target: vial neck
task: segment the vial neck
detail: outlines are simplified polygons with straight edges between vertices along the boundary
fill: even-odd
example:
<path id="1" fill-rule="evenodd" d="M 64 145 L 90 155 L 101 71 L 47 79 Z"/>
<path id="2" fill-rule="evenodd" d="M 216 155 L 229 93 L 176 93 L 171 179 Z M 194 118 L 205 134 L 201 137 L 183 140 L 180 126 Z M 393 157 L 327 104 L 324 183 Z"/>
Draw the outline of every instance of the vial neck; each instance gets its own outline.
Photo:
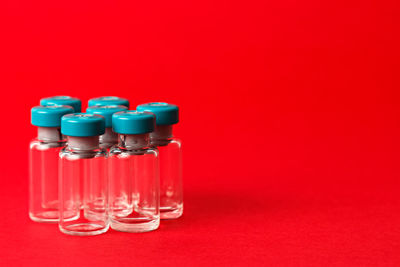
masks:
<path id="1" fill-rule="evenodd" d="M 99 140 L 100 142 L 100 144 L 104 144 L 108 143 L 113 144 L 117 144 L 118 142 L 118 134 L 114 132 L 113 131 L 111 127 L 105 129 L 105 133 L 102 135 L 101 135 Z"/>
<path id="2" fill-rule="evenodd" d="M 150 136 L 151 142 L 153 145 L 160 146 L 166 145 L 169 143 L 169 139 L 173 137 L 173 125 L 158 125 L 152 133 L 150 133 Z"/>
<path id="3" fill-rule="evenodd" d="M 69 148 L 73 150 L 86 151 L 99 149 L 99 136 L 83 137 L 68 136 L 67 139 L 67 144 Z"/>
<path id="4" fill-rule="evenodd" d="M 145 148 L 149 146 L 150 144 L 150 139 L 149 134 L 141 134 L 129 135 L 119 134 L 119 141 L 118 146 L 129 150 L 136 150 Z"/>
<path id="5" fill-rule="evenodd" d="M 65 138 L 61 133 L 61 128 L 59 127 L 38 127 L 38 140 L 44 141 L 47 142 L 57 142 L 64 141 L 65 139 Z"/>

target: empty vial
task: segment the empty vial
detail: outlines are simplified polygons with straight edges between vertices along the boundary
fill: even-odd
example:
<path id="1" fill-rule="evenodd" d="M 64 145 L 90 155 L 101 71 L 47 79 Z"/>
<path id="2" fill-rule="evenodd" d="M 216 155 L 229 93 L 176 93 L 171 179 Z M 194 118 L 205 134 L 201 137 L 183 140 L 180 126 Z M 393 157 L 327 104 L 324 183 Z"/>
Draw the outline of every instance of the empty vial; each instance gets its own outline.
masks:
<path id="1" fill-rule="evenodd" d="M 29 189 L 29 216 L 33 221 L 42 222 L 56 222 L 59 220 L 58 175 L 58 155 L 62 147 L 66 144 L 60 130 L 61 122 L 61 117 L 66 114 L 73 113 L 73 108 L 69 106 L 38 106 L 31 109 L 31 123 L 38 127 L 38 134 L 36 139 L 32 140 L 30 144 L 29 171 L 30 180 Z"/>
<path id="2" fill-rule="evenodd" d="M 106 150 L 99 147 L 99 136 L 105 133 L 105 120 L 102 116 L 94 114 L 76 113 L 63 116 L 61 122 L 61 133 L 67 136 L 67 146 L 60 151 L 59 189 L 60 207 L 60 215 L 59 228 L 64 233 L 72 235 L 79 235 L 83 236 L 100 234 L 105 232 L 109 229 L 107 208 L 108 202 L 108 191 L 106 161 Z"/>
<path id="3" fill-rule="evenodd" d="M 112 116 L 114 113 L 122 111 L 127 110 L 127 106 L 117 105 L 109 105 L 105 106 L 92 106 L 88 108 L 87 108 L 86 112 L 91 114 L 95 114 L 102 115 L 105 119 L 105 132 L 104 134 L 100 136 L 100 147 L 103 148 L 109 149 L 110 148 L 118 143 L 118 134 L 113 131 L 112 128 Z"/>
<path id="4" fill-rule="evenodd" d="M 182 176 L 182 164 L 181 141 L 178 139 L 173 137 L 173 125 L 179 122 L 179 111 L 178 106 L 161 102 L 142 104 L 137 107 L 137 111 L 146 111 L 155 114 L 156 118 L 156 129 L 150 135 L 152 145 L 156 146 L 159 150 L 160 172 L 160 213 L 161 219 L 172 219 L 180 217 L 183 212 L 183 199 Z"/>
<path id="5" fill-rule="evenodd" d="M 77 98 L 75 98 L 68 96 L 52 96 L 54 97 L 43 98 L 40 100 L 40 104 L 43 106 L 63 105 L 67 105 L 72 107 L 73 108 L 75 113 L 77 113 L 81 112 L 81 100 Z"/>
<path id="6" fill-rule="evenodd" d="M 89 107 L 93 106 L 102 105 L 119 105 L 126 106 L 129 110 L 129 100 L 127 99 L 114 96 L 102 96 L 104 97 L 93 98 L 88 101 L 88 105 Z"/>
<path id="7" fill-rule="evenodd" d="M 154 115 L 146 112 L 128 111 L 115 113 L 113 116 L 113 130 L 119 134 L 119 144 L 110 149 L 109 158 L 110 199 L 109 200 L 111 229 L 126 232 L 144 232 L 157 229 L 159 225 L 159 177 L 158 152 L 156 148 L 150 147 L 150 142 L 149 133 L 153 131 L 154 127 Z"/>

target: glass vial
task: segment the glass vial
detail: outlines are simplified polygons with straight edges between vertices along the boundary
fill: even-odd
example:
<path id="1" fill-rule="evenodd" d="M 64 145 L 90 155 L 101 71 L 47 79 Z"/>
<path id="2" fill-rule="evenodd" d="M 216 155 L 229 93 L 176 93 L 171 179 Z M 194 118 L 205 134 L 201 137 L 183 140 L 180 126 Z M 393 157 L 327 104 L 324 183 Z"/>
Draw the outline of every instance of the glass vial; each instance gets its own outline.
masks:
<path id="1" fill-rule="evenodd" d="M 89 107 L 101 105 L 101 106 L 108 105 L 119 105 L 126 106 L 129 110 L 129 100 L 127 99 L 114 96 L 102 96 L 104 97 L 93 98 L 88 101 L 88 105 Z"/>
<path id="2" fill-rule="evenodd" d="M 59 220 L 58 175 L 58 155 L 62 147 L 66 144 L 60 130 L 61 122 L 61 117 L 66 114 L 73 113 L 73 108 L 69 106 L 50 106 L 46 107 L 39 106 L 31 108 L 31 123 L 38 128 L 38 137 L 30 142 L 29 171 L 30 180 L 29 187 L 29 215 L 32 220 L 38 222 L 56 222 Z"/>
<path id="3" fill-rule="evenodd" d="M 113 126 L 113 130 L 119 134 L 119 144 L 110 149 L 109 158 L 110 196 L 109 200 L 110 210 L 110 223 L 112 229 L 124 232 L 145 232 L 157 229 L 160 221 L 159 206 L 159 177 L 158 154 L 157 149 L 150 146 L 150 141 L 149 134 L 154 128 L 154 115 L 146 112 L 128 111 L 115 113 L 112 120 Z"/>
<path id="4" fill-rule="evenodd" d="M 103 116 L 105 119 L 105 132 L 104 134 L 100 136 L 100 147 L 109 150 L 112 146 L 117 144 L 118 142 L 118 134 L 113 131 L 112 128 L 112 116 L 114 113 L 127 110 L 127 106 L 117 105 L 107 105 L 103 106 L 100 105 L 96 106 L 92 106 L 87 108 L 86 113 L 93 114 L 97 114 Z"/>
<path id="5" fill-rule="evenodd" d="M 75 98 L 68 96 L 52 96 L 54 97 L 43 98 L 39 101 L 42 106 L 65 105 L 71 106 L 74 110 L 74 112 L 78 113 L 81 112 L 81 100 L 77 98 Z"/>
<path id="6" fill-rule="evenodd" d="M 72 235 L 84 236 L 101 234 L 107 231 L 109 227 L 108 216 L 108 186 L 106 162 L 107 153 L 105 149 L 101 149 L 99 145 L 99 136 L 105 132 L 105 120 L 102 116 L 94 114 L 76 113 L 63 116 L 61 122 L 61 133 L 67 136 L 67 146 L 60 151 L 59 183 L 60 215 L 59 227 L 61 232 Z"/>
<path id="7" fill-rule="evenodd" d="M 154 102 L 137 106 L 137 110 L 150 112 L 156 115 L 156 129 L 150 135 L 152 145 L 157 147 L 159 151 L 160 173 L 160 213 L 161 219 L 174 219 L 180 217 L 183 213 L 183 197 L 182 174 L 182 162 L 181 141 L 178 139 L 173 137 L 173 125 L 179 122 L 179 111 L 178 106 L 161 102 Z"/>

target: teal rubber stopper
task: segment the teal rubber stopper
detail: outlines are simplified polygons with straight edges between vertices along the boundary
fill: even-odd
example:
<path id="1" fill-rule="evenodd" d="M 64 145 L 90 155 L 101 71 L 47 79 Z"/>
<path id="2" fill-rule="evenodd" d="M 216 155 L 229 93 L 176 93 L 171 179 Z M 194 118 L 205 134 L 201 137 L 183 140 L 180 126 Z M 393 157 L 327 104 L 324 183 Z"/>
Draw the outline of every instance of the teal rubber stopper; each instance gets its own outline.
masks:
<path id="1" fill-rule="evenodd" d="M 126 106 L 118 105 L 108 105 L 104 106 L 93 106 L 89 107 L 86 109 L 86 113 L 93 114 L 97 114 L 103 116 L 105 119 L 105 127 L 107 128 L 112 127 L 112 116 L 114 113 L 124 111 L 128 109 Z"/>
<path id="2" fill-rule="evenodd" d="M 67 136 L 86 137 L 103 135 L 105 132 L 105 120 L 103 116 L 95 114 L 79 113 L 75 113 L 73 114 L 64 115 L 61 120 L 61 133 Z"/>
<path id="3" fill-rule="evenodd" d="M 102 96 L 104 97 L 93 98 L 88 101 L 88 105 L 89 107 L 93 106 L 102 105 L 102 106 L 107 105 L 119 105 L 126 106 L 129 110 L 129 100 L 127 100 L 127 99 L 114 96 Z"/>
<path id="4" fill-rule="evenodd" d="M 144 111 L 154 113 L 156 117 L 156 124 L 159 125 L 170 125 L 175 124 L 179 122 L 179 110 L 178 106 L 175 105 L 162 102 L 151 102 L 153 103 L 148 103 L 137 106 L 137 110 L 140 111 Z"/>
<path id="5" fill-rule="evenodd" d="M 61 125 L 61 119 L 63 115 L 69 114 L 74 112 L 74 109 L 70 106 L 36 106 L 31 109 L 31 124 L 36 126 L 43 127 L 60 127 Z"/>
<path id="6" fill-rule="evenodd" d="M 41 106 L 66 105 L 73 107 L 74 108 L 74 112 L 77 113 L 81 112 L 81 100 L 77 98 L 75 98 L 68 96 L 53 96 L 55 97 L 42 98 L 40 101 Z"/>
<path id="7" fill-rule="evenodd" d="M 149 133 L 154 131 L 155 118 L 153 114 L 146 112 L 142 112 L 134 110 L 130 110 L 128 111 L 119 112 L 113 114 L 112 119 L 112 123 L 113 131 L 120 134 L 142 134 Z"/>

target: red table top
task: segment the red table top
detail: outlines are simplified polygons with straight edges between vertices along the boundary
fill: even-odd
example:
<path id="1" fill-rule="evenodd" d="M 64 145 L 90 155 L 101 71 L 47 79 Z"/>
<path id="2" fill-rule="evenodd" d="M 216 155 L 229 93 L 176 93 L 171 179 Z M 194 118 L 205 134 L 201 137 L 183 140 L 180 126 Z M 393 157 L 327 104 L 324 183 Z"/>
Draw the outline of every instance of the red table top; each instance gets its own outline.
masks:
<path id="1" fill-rule="evenodd" d="M 149 2 L 107 1 L 31 2 L 23 0 L 0 2 L 0 51 L 0 87 L 4 98 L 1 130 L 0 243 L 0 266 L 143 266 L 147 265 L 184 266 L 244 265 L 249 266 L 400 266 L 399 107 L 399 39 L 397 14 L 399 10 L 394 1 L 347 1 L 323 2 L 314 0 L 296 1 L 163 1 Z M 90 97 L 116 95 L 129 98 L 133 106 L 150 101 L 166 101 L 179 105 L 182 117 L 174 132 L 184 142 L 184 216 L 177 220 L 163 221 L 158 231 L 140 234 L 130 234 L 111 231 L 99 236 L 82 238 L 62 234 L 56 225 L 34 223 L 28 219 L 28 142 L 36 133 L 29 121 L 29 111 L 41 98 L 54 95 L 79 96 L 85 104 Z"/>

